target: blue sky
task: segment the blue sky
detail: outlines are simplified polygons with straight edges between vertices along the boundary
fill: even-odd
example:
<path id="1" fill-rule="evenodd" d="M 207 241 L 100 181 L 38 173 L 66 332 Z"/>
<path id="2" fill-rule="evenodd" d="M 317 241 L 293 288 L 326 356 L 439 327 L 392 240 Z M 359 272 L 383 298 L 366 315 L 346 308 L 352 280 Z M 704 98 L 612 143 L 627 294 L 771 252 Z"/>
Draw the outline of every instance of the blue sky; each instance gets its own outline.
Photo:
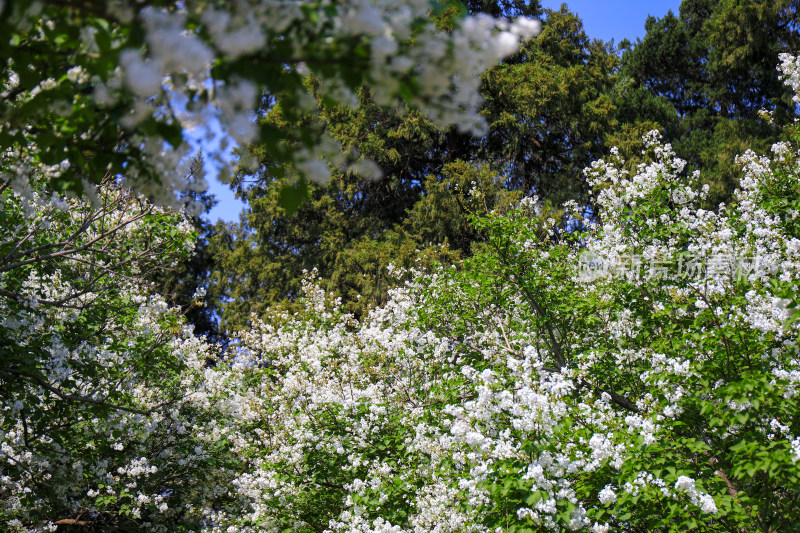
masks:
<path id="1" fill-rule="evenodd" d="M 542 0 L 543 8 L 558 9 L 565 2 L 570 10 L 577 13 L 583 21 L 586 33 L 591 37 L 609 41 L 613 39 L 617 44 L 625 38 L 634 41 L 644 35 L 644 24 L 648 15 L 663 16 L 670 9 L 677 14 L 680 0 L 603 0 L 571 0 L 566 2 Z M 237 221 L 243 205 L 241 202 L 237 201 L 228 187 L 217 180 L 214 174 L 214 169 L 210 168 L 207 176 L 211 191 L 220 202 L 211 212 L 209 216 L 214 223 L 219 219 L 226 221 Z"/>
<path id="2" fill-rule="evenodd" d="M 645 35 L 644 24 L 648 15 L 659 17 L 665 15 L 670 8 L 677 15 L 680 4 L 680 0 L 571 0 L 566 2 L 542 0 L 543 8 L 559 9 L 562 3 L 566 3 L 569 9 L 578 14 L 583 21 L 585 30 L 590 37 L 598 38 L 608 41 L 612 39 L 617 43 L 626 38 L 632 41 Z"/>

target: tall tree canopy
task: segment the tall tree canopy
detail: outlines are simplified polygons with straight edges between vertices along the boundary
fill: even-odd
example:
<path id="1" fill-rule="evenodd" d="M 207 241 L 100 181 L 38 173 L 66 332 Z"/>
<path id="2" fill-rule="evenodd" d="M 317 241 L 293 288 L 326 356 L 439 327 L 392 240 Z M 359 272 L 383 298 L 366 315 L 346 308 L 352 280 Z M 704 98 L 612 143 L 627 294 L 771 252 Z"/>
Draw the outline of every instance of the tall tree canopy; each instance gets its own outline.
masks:
<path id="1" fill-rule="evenodd" d="M 590 38 L 585 32 L 579 16 L 562 7 L 559 11 L 545 10 L 543 31 L 539 37 L 528 42 L 519 53 L 488 72 L 484 77 L 483 95 L 486 99 L 482 112 L 490 124 L 489 132 L 478 144 L 478 154 L 507 179 L 506 187 L 528 194 L 536 194 L 555 203 L 570 199 L 586 199 L 586 187 L 582 170 L 602 153 L 606 134 L 616 126 L 615 106 L 611 94 L 618 62 L 609 44 Z"/>
<path id="2" fill-rule="evenodd" d="M 302 183 L 294 190 L 311 198 L 294 215 L 281 208 L 281 186 L 286 180 L 278 164 L 259 143 L 251 144 L 240 157 L 254 166 L 254 172 L 238 174 L 233 183 L 249 205 L 240 225 L 217 237 L 213 244 L 219 267 L 212 285 L 224 303 L 223 316 L 231 327 L 246 324 L 252 311 L 260 312 L 275 303 L 294 299 L 298 295 L 304 270 L 317 269 L 326 289 L 341 295 L 354 312 L 385 299 L 390 283 L 386 269 L 390 263 L 410 267 L 418 261 L 449 260 L 470 253 L 472 243 L 481 235 L 467 221 L 471 214 L 501 206 L 521 194 L 537 194 L 555 203 L 571 198 L 585 198 L 586 189 L 581 170 L 602 153 L 606 132 L 616 123 L 611 95 L 617 58 L 608 45 L 587 36 L 578 17 L 565 9 L 542 11 L 537 4 L 468 4 L 471 10 L 522 12 L 543 17 L 543 34 L 524 43 L 521 51 L 483 75 L 481 114 L 489 125 L 486 135 L 475 137 L 451 128 L 441 129 L 419 112 L 390 110 L 375 104 L 372 89 L 361 89 L 358 107 L 327 106 L 320 96 L 313 117 L 325 125 L 325 132 L 347 150 L 377 164 L 384 178 L 374 181 L 332 166 L 333 176 L 328 185 Z M 298 138 L 300 129 L 310 118 L 293 123 L 284 112 L 285 106 L 280 100 L 264 109 L 264 121 L 289 131 L 288 138 Z M 481 203 L 469 198 L 468 192 L 475 188 L 483 190 Z M 311 76 L 306 81 L 312 92 L 319 82 Z"/>
<path id="3" fill-rule="evenodd" d="M 780 52 L 795 52 L 800 46 L 798 2 L 791 0 L 726 0 L 721 2 L 705 0 L 684 0 L 677 15 L 670 11 L 663 18 L 649 17 L 646 23 L 647 35 L 622 55 L 623 86 L 620 102 L 627 120 L 652 120 L 663 128 L 679 154 L 696 168 L 703 168 L 712 190 L 710 200 L 712 204 L 728 200 L 736 182 L 735 155 L 749 148 L 764 150 L 778 138 L 778 130 L 758 114 L 761 108 L 771 112 L 780 123 L 795 110 L 789 90 L 781 84 L 775 67 Z"/>
<path id="4" fill-rule="evenodd" d="M 222 229 L 212 244 L 219 268 L 211 285 L 214 296 L 222 301 L 224 322 L 236 328 L 248 322 L 251 311 L 260 312 L 275 303 L 293 301 L 299 293 L 303 271 L 317 268 L 324 287 L 342 296 L 353 312 L 384 300 L 389 286 L 385 267 L 465 257 L 482 234 L 465 221 L 473 209 L 491 209 L 521 194 L 535 194 L 556 206 L 567 199 L 589 202 L 583 169 L 612 146 L 618 146 L 633 168 L 640 160 L 639 140 L 644 133 L 657 127 L 693 168 L 704 168 L 704 180 L 711 185 L 707 208 L 729 200 L 739 176 L 734 157 L 749 148 L 765 150 L 778 139 L 780 130 L 770 122 L 782 123 L 795 112 L 794 102 L 775 69 L 778 53 L 800 44 L 794 2 L 717 2 L 690 0 L 681 4 L 680 13 L 648 18 L 645 38 L 616 50 L 586 35 L 579 17 L 565 9 L 543 11 L 537 2 L 466 2 L 467 12 L 535 15 L 543 19 L 543 32 L 482 76 L 480 114 L 489 127 L 482 136 L 472 136 L 451 128 L 442 129 L 420 112 L 377 106 L 373 88 L 361 87 L 356 108 L 331 105 L 319 91 L 321 80 L 309 75 L 304 82 L 316 99 L 312 110 L 299 118 L 287 112 L 292 103 L 270 99 L 262 108 L 262 123 L 282 131 L 295 149 L 302 150 L 302 131 L 314 122 L 321 137 L 329 137 L 329 159 L 334 163 L 319 170 L 334 176 L 328 185 L 297 182 L 261 142 L 250 144 L 239 159 L 247 169 L 234 177 L 234 186 L 249 205 L 240 226 Z M 486 205 L 471 206 L 465 195 L 474 183 L 486 189 Z M 294 200 L 310 198 L 295 216 L 283 209 L 288 193 Z M 372 181 L 346 169 L 370 167 L 384 178 Z M 439 15 L 435 22 L 446 29 L 448 18 Z M 772 113 L 773 120 L 758 115 L 762 108 Z"/>

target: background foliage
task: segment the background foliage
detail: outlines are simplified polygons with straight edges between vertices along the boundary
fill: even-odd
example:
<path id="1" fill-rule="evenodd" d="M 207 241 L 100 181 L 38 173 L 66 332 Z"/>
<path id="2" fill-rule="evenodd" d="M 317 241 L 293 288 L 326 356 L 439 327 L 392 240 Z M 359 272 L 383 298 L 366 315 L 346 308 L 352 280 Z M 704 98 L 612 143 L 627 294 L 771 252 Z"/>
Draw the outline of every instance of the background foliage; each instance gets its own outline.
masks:
<path id="1" fill-rule="evenodd" d="M 646 36 L 635 44 L 623 42 L 617 50 L 584 34 L 579 16 L 566 10 L 542 10 L 536 2 L 514 7 L 499 3 L 469 4 L 471 12 L 526 14 L 542 18 L 542 35 L 525 43 L 521 51 L 482 75 L 482 114 L 490 127 L 484 136 L 474 138 L 451 129 L 441 130 L 418 113 L 398 113 L 373 105 L 368 88 L 361 88 L 357 109 L 329 108 L 320 103 L 314 113 L 337 141 L 377 162 L 385 178 L 376 182 L 335 170 L 327 186 L 303 184 L 309 198 L 296 215 L 283 210 L 279 189 L 286 179 L 273 173 L 276 164 L 257 143 L 241 149 L 241 157 L 259 163 L 257 172 L 237 174 L 232 185 L 248 206 L 239 225 L 218 228 L 211 253 L 219 262 L 208 286 L 221 305 L 221 316 L 228 329 L 243 327 L 251 316 L 274 304 L 289 305 L 297 298 L 304 270 L 318 269 L 324 288 L 341 296 L 350 310 L 360 314 L 369 306 L 383 302 L 389 285 L 384 270 L 389 263 L 406 266 L 468 256 L 481 233 L 462 221 L 477 208 L 490 210 L 519 195 L 535 195 L 555 206 L 573 198 L 589 208 L 591 201 L 583 169 L 616 145 L 632 167 L 641 160 L 640 138 L 657 127 L 694 169 L 703 169 L 703 178 L 711 187 L 707 209 L 729 201 L 739 178 L 734 156 L 750 148 L 763 151 L 780 138 L 780 125 L 796 112 L 790 90 L 779 81 L 775 65 L 778 52 L 792 52 L 800 43 L 793 2 L 749 2 L 731 3 L 685 1 L 679 13 L 648 19 Z M 274 107 L 263 120 L 283 128 L 300 128 L 306 121 L 290 122 Z M 487 188 L 485 206 L 471 206 L 466 194 L 474 184 Z M 763 107 L 773 118 L 758 115 Z"/>

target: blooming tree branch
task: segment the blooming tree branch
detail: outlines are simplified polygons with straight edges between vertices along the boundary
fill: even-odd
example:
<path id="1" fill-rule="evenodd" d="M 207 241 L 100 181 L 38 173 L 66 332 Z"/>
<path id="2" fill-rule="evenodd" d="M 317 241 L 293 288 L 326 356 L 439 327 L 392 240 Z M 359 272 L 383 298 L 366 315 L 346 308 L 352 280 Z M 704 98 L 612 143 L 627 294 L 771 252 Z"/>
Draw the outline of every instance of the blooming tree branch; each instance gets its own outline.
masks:
<path id="1" fill-rule="evenodd" d="M 31 4 L 4 2 L 0 7 L 0 34 L 11 36 L 0 44 L 0 109 L 6 118 L 0 129 L 0 148 L 7 154 L 2 176 L 20 192 L 35 174 L 46 174 L 54 190 L 86 191 L 86 184 L 107 173 L 164 204 L 176 204 L 176 191 L 187 187 L 175 170 L 190 148 L 183 135 L 188 129 L 219 123 L 226 134 L 241 143 L 261 140 L 273 158 L 309 179 L 325 179 L 329 174 L 328 159 L 341 150 L 320 135 L 320 124 L 305 128 L 301 149 L 289 151 L 283 132 L 254 120 L 263 103 L 280 99 L 288 120 L 295 120 L 313 98 L 306 80 L 311 77 L 318 81 L 313 94 L 329 105 L 357 105 L 355 91 L 364 84 L 371 85 L 375 101 L 386 106 L 405 105 L 421 109 L 438 124 L 478 133 L 486 126 L 477 112 L 479 76 L 484 70 L 517 50 L 521 42 L 539 32 L 538 22 L 522 18 L 513 22 L 482 16 L 464 16 L 454 3 L 436 0 L 349 0 L 345 2 L 280 0 L 218 2 L 74 2 L 55 0 Z M 224 147 L 205 152 L 224 168 L 228 167 Z M 203 190 L 206 182 L 200 176 L 190 187 Z M 352 168 L 367 172 L 375 166 L 363 162 Z"/>

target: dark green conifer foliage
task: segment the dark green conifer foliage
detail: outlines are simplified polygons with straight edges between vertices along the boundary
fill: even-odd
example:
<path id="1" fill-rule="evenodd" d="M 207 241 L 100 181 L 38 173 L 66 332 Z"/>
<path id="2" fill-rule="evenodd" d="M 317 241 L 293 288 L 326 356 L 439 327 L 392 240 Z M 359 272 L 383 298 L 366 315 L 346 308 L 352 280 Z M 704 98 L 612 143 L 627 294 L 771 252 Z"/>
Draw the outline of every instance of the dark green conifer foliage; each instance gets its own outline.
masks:
<path id="1" fill-rule="evenodd" d="M 216 228 L 211 225 L 206 216 L 209 211 L 217 204 L 217 200 L 207 192 L 200 193 L 188 192 L 186 200 L 191 200 L 202 207 L 202 212 L 189 219 L 198 235 L 193 256 L 178 264 L 172 270 L 161 270 L 152 277 L 158 292 L 166 297 L 170 304 L 181 308 L 189 323 L 193 325 L 196 334 L 208 336 L 211 341 L 219 340 L 216 299 L 211 293 L 202 298 L 193 297 L 199 288 L 207 288 L 207 281 L 215 267 L 215 257 L 208 243 L 215 238 Z M 198 153 L 189 164 L 188 173 L 190 177 L 202 171 L 203 161 L 202 154 Z"/>
<path id="2" fill-rule="evenodd" d="M 711 186 L 711 205 L 728 200 L 737 183 L 738 172 L 733 162 L 735 155 L 749 149 L 765 152 L 776 139 L 779 131 L 758 115 L 762 108 L 774 113 L 779 124 L 795 110 L 789 93 L 779 80 L 776 68 L 779 52 L 796 52 L 800 44 L 797 0 L 683 0 L 678 16 L 671 12 L 660 18 L 649 17 L 646 23 L 647 34 L 623 54 L 620 83 L 624 85 L 618 101 L 621 121 L 630 123 L 651 121 L 663 130 L 679 154 L 695 167 L 703 169 L 704 178 Z"/>
<path id="3" fill-rule="evenodd" d="M 605 135 L 617 127 L 612 91 L 617 60 L 610 45 L 586 35 L 579 17 L 562 6 L 560 11 L 547 10 L 542 34 L 527 43 L 519 54 L 487 73 L 484 78 L 485 115 L 490 125 L 490 133 L 481 141 L 480 152 L 482 157 L 508 178 L 507 187 L 546 198 L 557 204 L 567 199 L 584 198 L 585 190 L 582 171 L 592 160 L 601 156 L 605 148 Z"/>
<path id="4" fill-rule="evenodd" d="M 228 328 L 238 328 L 271 305 L 293 307 L 305 271 L 316 269 L 324 287 L 341 296 L 349 309 L 357 314 L 385 300 L 388 290 L 399 281 L 388 274 L 388 264 L 405 267 L 455 262 L 469 254 L 481 235 L 470 223 L 470 213 L 502 207 L 523 194 L 536 194 L 557 206 L 566 199 L 586 200 L 582 169 L 616 145 L 633 166 L 640 156 L 641 136 L 651 129 L 661 129 L 680 155 L 702 171 L 712 187 L 712 205 L 729 198 L 739 172 L 731 161 L 748 148 L 764 151 L 776 140 L 776 130 L 757 113 L 761 107 L 773 111 L 779 124 L 795 111 L 775 72 L 778 52 L 799 50 L 797 13 L 800 0 L 684 0 L 678 13 L 648 18 L 645 37 L 633 45 L 625 41 L 616 49 L 585 34 L 580 18 L 566 9 L 542 10 L 538 0 L 466 0 L 464 10 L 494 15 L 542 17 L 543 33 L 484 76 L 482 92 L 486 102 L 482 110 L 490 129 L 478 139 L 453 129 L 441 131 L 419 113 L 374 106 L 368 86 L 361 89 L 358 109 L 337 108 L 320 98 L 311 114 L 300 111 L 297 100 L 264 100 L 261 119 L 267 126 L 260 141 L 241 150 L 240 157 L 254 169 L 234 176 L 233 186 L 249 206 L 240 223 L 197 227 L 203 237 L 193 264 L 163 282 L 167 291 L 188 310 L 199 332 L 211 331 L 217 311 Z M 341 143 L 352 161 L 364 156 L 378 163 L 385 178 L 373 181 L 333 168 L 333 178 L 324 185 L 292 181 L 273 154 L 307 145 L 308 126 L 316 123 Z M 218 302 L 219 308 L 188 306 L 197 282 L 179 281 L 182 277 L 207 280 L 209 302 Z M 440 15 L 436 23 L 447 28 L 447 13 Z M 295 214 L 287 213 L 287 204 L 299 207 Z"/>
<path id="5" fill-rule="evenodd" d="M 541 12 L 541 6 L 539 0 L 464 0 L 464 5 L 470 13 L 484 13 L 496 17 L 512 17 L 523 16 L 538 17 Z"/>
<path id="6" fill-rule="evenodd" d="M 480 139 L 453 130 L 441 131 L 419 113 L 384 109 L 372 104 L 368 87 L 359 92 L 360 106 L 354 110 L 331 107 L 319 100 L 315 113 L 332 136 L 353 153 L 377 161 L 385 177 L 375 182 L 334 168 L 332 180 L 324 185 L 305 183 L 296 190 L 309 197 L 291 217 L 281 205 L 281 191 L 288 180 L 256 143 L 241 154 L 257 162 L 257 171 L 234 177 L 234 187 L 249 205 L 241 223 L 212 239 L 217 269 L 212 282 L 223 302 L 223 317 L 227 327 L 242 327 L 252 312 L 259 313 L 271 305 L 291 306 L 300 289 L 303 271 L 316 268 L 325 288 L 341 296 L 349 309 L 357 314 L 385 300 L 388 289 L 398 282 L 388 274 L 388 264 L 404 267 L 429 265 L 434 261 L 450 263 L 467 254 L 480 235 L 470 223 L 470 213 L 502 207 L 521 195 L 535 193 L 557 202 L 583 196 L 582 168 L 603 152 L 606 134 L 615 124 L 612 90 L 617 59 L 609 46 L 586 36 L 579 18 L 565 9 L 542 12 L 538 2 L 503 1 L 499 2 L 470 1 L 466 9 L 494 14 L 544 16 L 544 34 L 526 43 L 523 51 L 489 72 L 484 79 L 485 114 L 490 131 Z M 291 135 L 294 125 L 281 110 L 281 102 L 266 102 L 262 119 Z"/>

